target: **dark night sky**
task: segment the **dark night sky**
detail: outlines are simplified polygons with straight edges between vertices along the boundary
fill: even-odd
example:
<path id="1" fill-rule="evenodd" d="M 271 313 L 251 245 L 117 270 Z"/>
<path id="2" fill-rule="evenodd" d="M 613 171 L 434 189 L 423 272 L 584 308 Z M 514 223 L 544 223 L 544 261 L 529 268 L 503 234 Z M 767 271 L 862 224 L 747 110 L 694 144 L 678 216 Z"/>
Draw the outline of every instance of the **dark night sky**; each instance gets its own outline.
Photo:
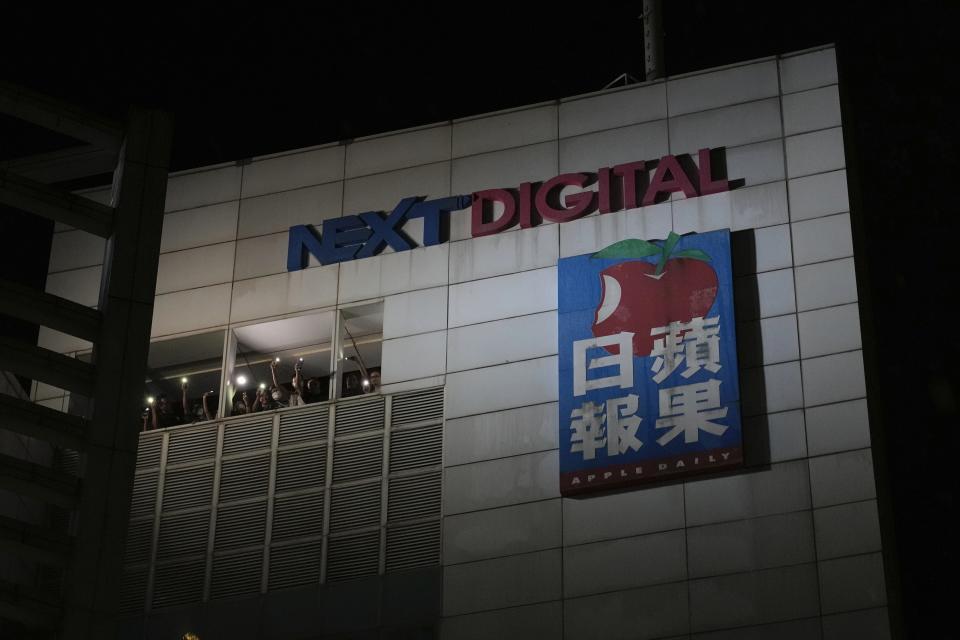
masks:
<path id="1" fill-rule="evenodd" d="M 555 3 L 458 5 L 415 2 L 309 10 L 215 5 L 209 8 L 165 9 L 157 17 L 126 15 L 105 9 L 56 9 L 57 23 L 42 23 L 40 12 L 6 8 L 0 46 L 0 78 L 34 88 L 121 120 L 130 103 L 161 107 L 174 114 L 176 127 L 173 168 L 180 169 L 361 136 L 597 90 L 625 71 L 642 78 L 640 2 L 587 3 L 572 9 Z M 833 2 L 782 3 L 732 0 L 727 2 L 665 0 L 665 54 L 667 73 L 675 74 L 833 42 L 837 44 L 851 181 L 857 240 L 858 264 L 869 278 L 860 286 L 865 308 L 864 340 L 877 446 L 886 444 L 908 637 L 948 638 L 958 544 L 946 514 L 956 512 L 956 476 L 960 342 L 951 313 L 957 286 L 954 239 L 957 205 L 946 198 L 956 180 L 956 97 L 960 93 L 953 41 L 960 11 L 949 1 L 901 3 Z M 10 279 L 45 270 L 46 258 L 23 239 L 24 221 L 0 215 L 3 246 L 0 271 Z M 25 135 L 0 118 L 0 158 L 17 154 Z"/>

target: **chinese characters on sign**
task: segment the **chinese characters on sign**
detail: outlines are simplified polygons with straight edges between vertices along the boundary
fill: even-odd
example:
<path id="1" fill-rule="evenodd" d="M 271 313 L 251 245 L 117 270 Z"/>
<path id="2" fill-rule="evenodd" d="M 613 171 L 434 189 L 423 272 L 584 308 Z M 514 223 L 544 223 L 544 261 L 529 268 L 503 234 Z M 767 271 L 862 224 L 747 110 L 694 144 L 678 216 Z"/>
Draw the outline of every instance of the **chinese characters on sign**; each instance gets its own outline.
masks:
<path id="1" fill-rule="evenodd" d="M 730 233 L 726 230 L 680 237 L 673 233 L 664 241 L 623 240 L 595 254 L 559 260 L 559 334 L 560 486 L 565 495 L 734 466 L 742 462 L 740 411 L 730 259 Z"/>

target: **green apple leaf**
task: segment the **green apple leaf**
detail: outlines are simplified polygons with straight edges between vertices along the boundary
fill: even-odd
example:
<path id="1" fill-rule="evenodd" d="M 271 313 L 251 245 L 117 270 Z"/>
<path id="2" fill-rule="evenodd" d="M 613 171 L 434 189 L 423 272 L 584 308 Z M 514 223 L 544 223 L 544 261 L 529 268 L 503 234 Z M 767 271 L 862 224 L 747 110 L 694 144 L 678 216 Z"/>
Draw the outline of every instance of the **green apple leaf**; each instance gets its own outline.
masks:
<path id="1" fill-rule="evenodd" d="M 593 258 L 641 258 L 660 254 L 662 249 L 652 243 L 638 239 L 626 239 L 613 244 L 592 255 Z"/>
<path id="2" fill-rule="evenodd" d="M 670 257 L 675 258 L 690 258 L 708 262 L 711 261 L 711 257 L 703 251 L 698 249 L 687 249 L 675 253 Z"/>

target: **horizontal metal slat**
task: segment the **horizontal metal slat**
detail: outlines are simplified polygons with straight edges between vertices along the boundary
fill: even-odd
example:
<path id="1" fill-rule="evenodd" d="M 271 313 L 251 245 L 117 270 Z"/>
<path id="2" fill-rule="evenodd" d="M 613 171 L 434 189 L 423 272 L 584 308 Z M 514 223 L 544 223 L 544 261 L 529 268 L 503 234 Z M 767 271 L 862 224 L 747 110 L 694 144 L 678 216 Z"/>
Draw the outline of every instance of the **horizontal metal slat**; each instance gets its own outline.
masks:
<path id="1" fill-rule="evenodd" d="M 157 487 L 157 483 L 159 475 L 157 471 L 134 475 L 134 481 L 130 515 L 131 518 L 152 515 L 155 509 Z"/>
<path id="2" fill-rule="evenodd" d="M 327 435 L 329 419 L 329 405 L 323 405 L 313 408 L 281 413 L 279 440 L 280 446 L 301 442 L 326 439 Z"/>
<path id="3" fill-rule="evenodd" d="M 440 470 L 429 474 L 400 478 L 393 478 L 389 480 L 388 489 L 388 521 L 415 519 L 439 515 L 441 508 L 441 497 L 442 483 Z"/>
<path id="4" fill-rule="evenodd" d="M 277 468 L 277 474 L 275 490 L 278 493 L 296 489 L 320 487 L 324 485 L 326 477 L 327 449 L 326 444 L 302 449 L 281 451 L 278 453 Z"/>
<path id="5" fill-rule="evenodd" d="M 300 545 L 292 545 L 272 548 L 270 552 L 269 583 L 269 590 L 274 590 L 319 583 L 320 559 L 323 545 L 319 540 L 311 543 Z"/>
<path id="6" fill-rule="evenodd" d="M 128 568 L 124 569 L 121 579 L 120 607 L 121 613 L 139 613 L 144 611 L 145 607 L 148 574 L 148 570 L 145 566 L 141 568 Z"/>
<path id="7" fill-rule="evenodd" d="M 195 429 L 174 429 L 169 432 L 169 439 L 167 464 L 171 465 L 202 460 L 215 457 L 217 438 L 217 428 L 215 424 L 209 424 Z"/>
<path id="8" fill-rule="evenodd" d="M 381 482 L 333 488 L 331 500 L 330 525 L 330 531 L 340 531 L 378 525 L 380 521 L 381 491 Z"/>
<path id="9" fill-rule="evenodd" d="M 237 421 L 229 421 L 225 423 L 223 451 L 224 455 L 270 447 L 272 437 L 273 415 L 264 414 L 254 418 Z"/>
<path id="10" fill-rule="evenodd" d="M 276 498 L 274 503 L 273 524 L 271 536 L 274 541 L 322 534 L 322 525 L 324 505 L 324 493 L 317 493 Z"/>
<path id="11" fill-rule="evenodd" d="M 156 567 L 152 608 L 161 608 L 187 604 L 198 603 L 202 600 L 205 569 L 205 561 L 202 557 L 191 561 L 162 565 Z"/>
<path id="12" fill-rule="evenodd" d="M 148 562 L 150 558 L 150 551 L 152 542 L 153 526 L 154 522 L 151 518 L 147 520 L 133 521 L 129 523 L 125 548 L 124 560 L 126 564 L 135 564 Z"/>
<path id="13" fill-rule="evenodd" d="M 214 470 L 212 464 L 207 466 L 171 470 L 167 470 L 164 482 L 162 510 L 166 512 L 195 507 L 208 506 L 212 503 Z"/>
<path id="14" fill-rule="evenodd" d="M 264 544 L 266 523 L 267 504 L 265 500 L 259 502 L 238 504 L 218 507 L 217 514 L 215 540 L 215 550 L 220 551 L 224 549 Z"/>
<path id="15" fill-rule="evenodd" d="M 391 412 L 391 426 L 394 428 L 413 423 L 431 420 L 442 420 L 444 408 L 444 387 L 397 394 L 393 396 Z"/>
<path id="16" fill-rule="evenodd" d="M 160 462 L 162 443 L 162 438 L 157 434 L 146 432 L 140 433 L 137 450 L 137 469 L 141 469 L 158 466 Z"/>
<path id="17" fill-rule="evenodd" d="M 378 434 L 368 437 L 334 443 L 334 454 L 333 482 L 337 483 L 382 475 L 383 437 Z"/>
<path id="18" fill-rule="evenodd" d="M 443 424 L 437 424 L 428 426 L 391 432 L 390 440 L 390 458 L 389 467 L 391 472 L 438 465 L 442 463 L 442 442 Z"/>
<path id="19" fill-rule="evenodd" d="M 338 403 L 336 407 L 336 429 L 335 434 L 337 438 L 342 436 L 371 430 L 384 428 L 385 413 L 384 409 L 385 403 L 383 396 L 378 396 Z"/>
<path id="20" fill-rule="evenodd" d="M 386 571 L 394 571 L 426 566 L 438 565 L 440 561 L 440 553 L 441 535 L 440 520 L 387 529 L 386 560 Z"/>
<path id="21" fill-rule="evenodd" d="M 211 583 L 211 599 L 219 599 L 255 595 L 260 592 L 263 556 L 262 551 L 252 553 L 248 552 L 215 557 L 213 561 Z"/>
<path id="22" fill-rule="evenodd" d="M 334 582 L 367 575 L 376 575 L 379 570 L 379 548 L 380 532 L 373 532 L 354 536 L 333 538 L 329 539 L 326 582 Z"/>
<path id="23" fill-rule="evenodd" d="M 161 519 L 157 553 L 157 558 L 161 559 L 205 553 L 207 547 L 210 511 L 202 511 L 191 513 L 165 517 Z"/>
<path id="24" fill-rule="evenodd" d="M 270 455 L 268 454 L 245 458 L 222 460 L 221 475 L 218 500 L 221 503 L 268 494 L 269 486 Z"/>

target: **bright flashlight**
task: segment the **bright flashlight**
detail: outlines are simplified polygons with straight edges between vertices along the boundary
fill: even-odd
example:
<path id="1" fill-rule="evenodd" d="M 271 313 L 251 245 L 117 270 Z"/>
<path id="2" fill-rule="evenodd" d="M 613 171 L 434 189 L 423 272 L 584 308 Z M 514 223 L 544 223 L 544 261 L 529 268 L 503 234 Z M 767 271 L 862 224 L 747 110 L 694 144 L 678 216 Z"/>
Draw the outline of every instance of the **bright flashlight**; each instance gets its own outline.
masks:
<path id="1" fill-rule="evenodd" d="M 280 358 L 278 357 L 276 357 L 274 361 L 277 363 L 279 363 L 280 362 Z"/>
<path id="2" fill-rule="evenodd" d="M 240 385 L 245 385 L 247 381 L 246 377 L 242 375 L 241 375 L 237 377 L 237 384 Z"/>
<path id="3" fill-rule="evenodd" d="M 147 399 L 147 403 L 150 405 L 154 404 L 155 400 L 153 396 L 148 396 Z"/>
<path id="4" fill-rule="evenodd" d="M 365 387 L 369 386 L 370 384 L 369 380 L 365 379 L 362 381 L 362 385 Z"/>
<path id="5" fill-rule="evenodd" d="M 259 385 L 260 390 L 261 389 L 265 389 L 266 388 L 266 384 L 261 382 Z"/>
<path id="6" fill-rule="evenodd" d="M 181 379 L 181 383 L 185 384 L 188 382 L 188 378 L 186 377 L 182 377 Z"/>

